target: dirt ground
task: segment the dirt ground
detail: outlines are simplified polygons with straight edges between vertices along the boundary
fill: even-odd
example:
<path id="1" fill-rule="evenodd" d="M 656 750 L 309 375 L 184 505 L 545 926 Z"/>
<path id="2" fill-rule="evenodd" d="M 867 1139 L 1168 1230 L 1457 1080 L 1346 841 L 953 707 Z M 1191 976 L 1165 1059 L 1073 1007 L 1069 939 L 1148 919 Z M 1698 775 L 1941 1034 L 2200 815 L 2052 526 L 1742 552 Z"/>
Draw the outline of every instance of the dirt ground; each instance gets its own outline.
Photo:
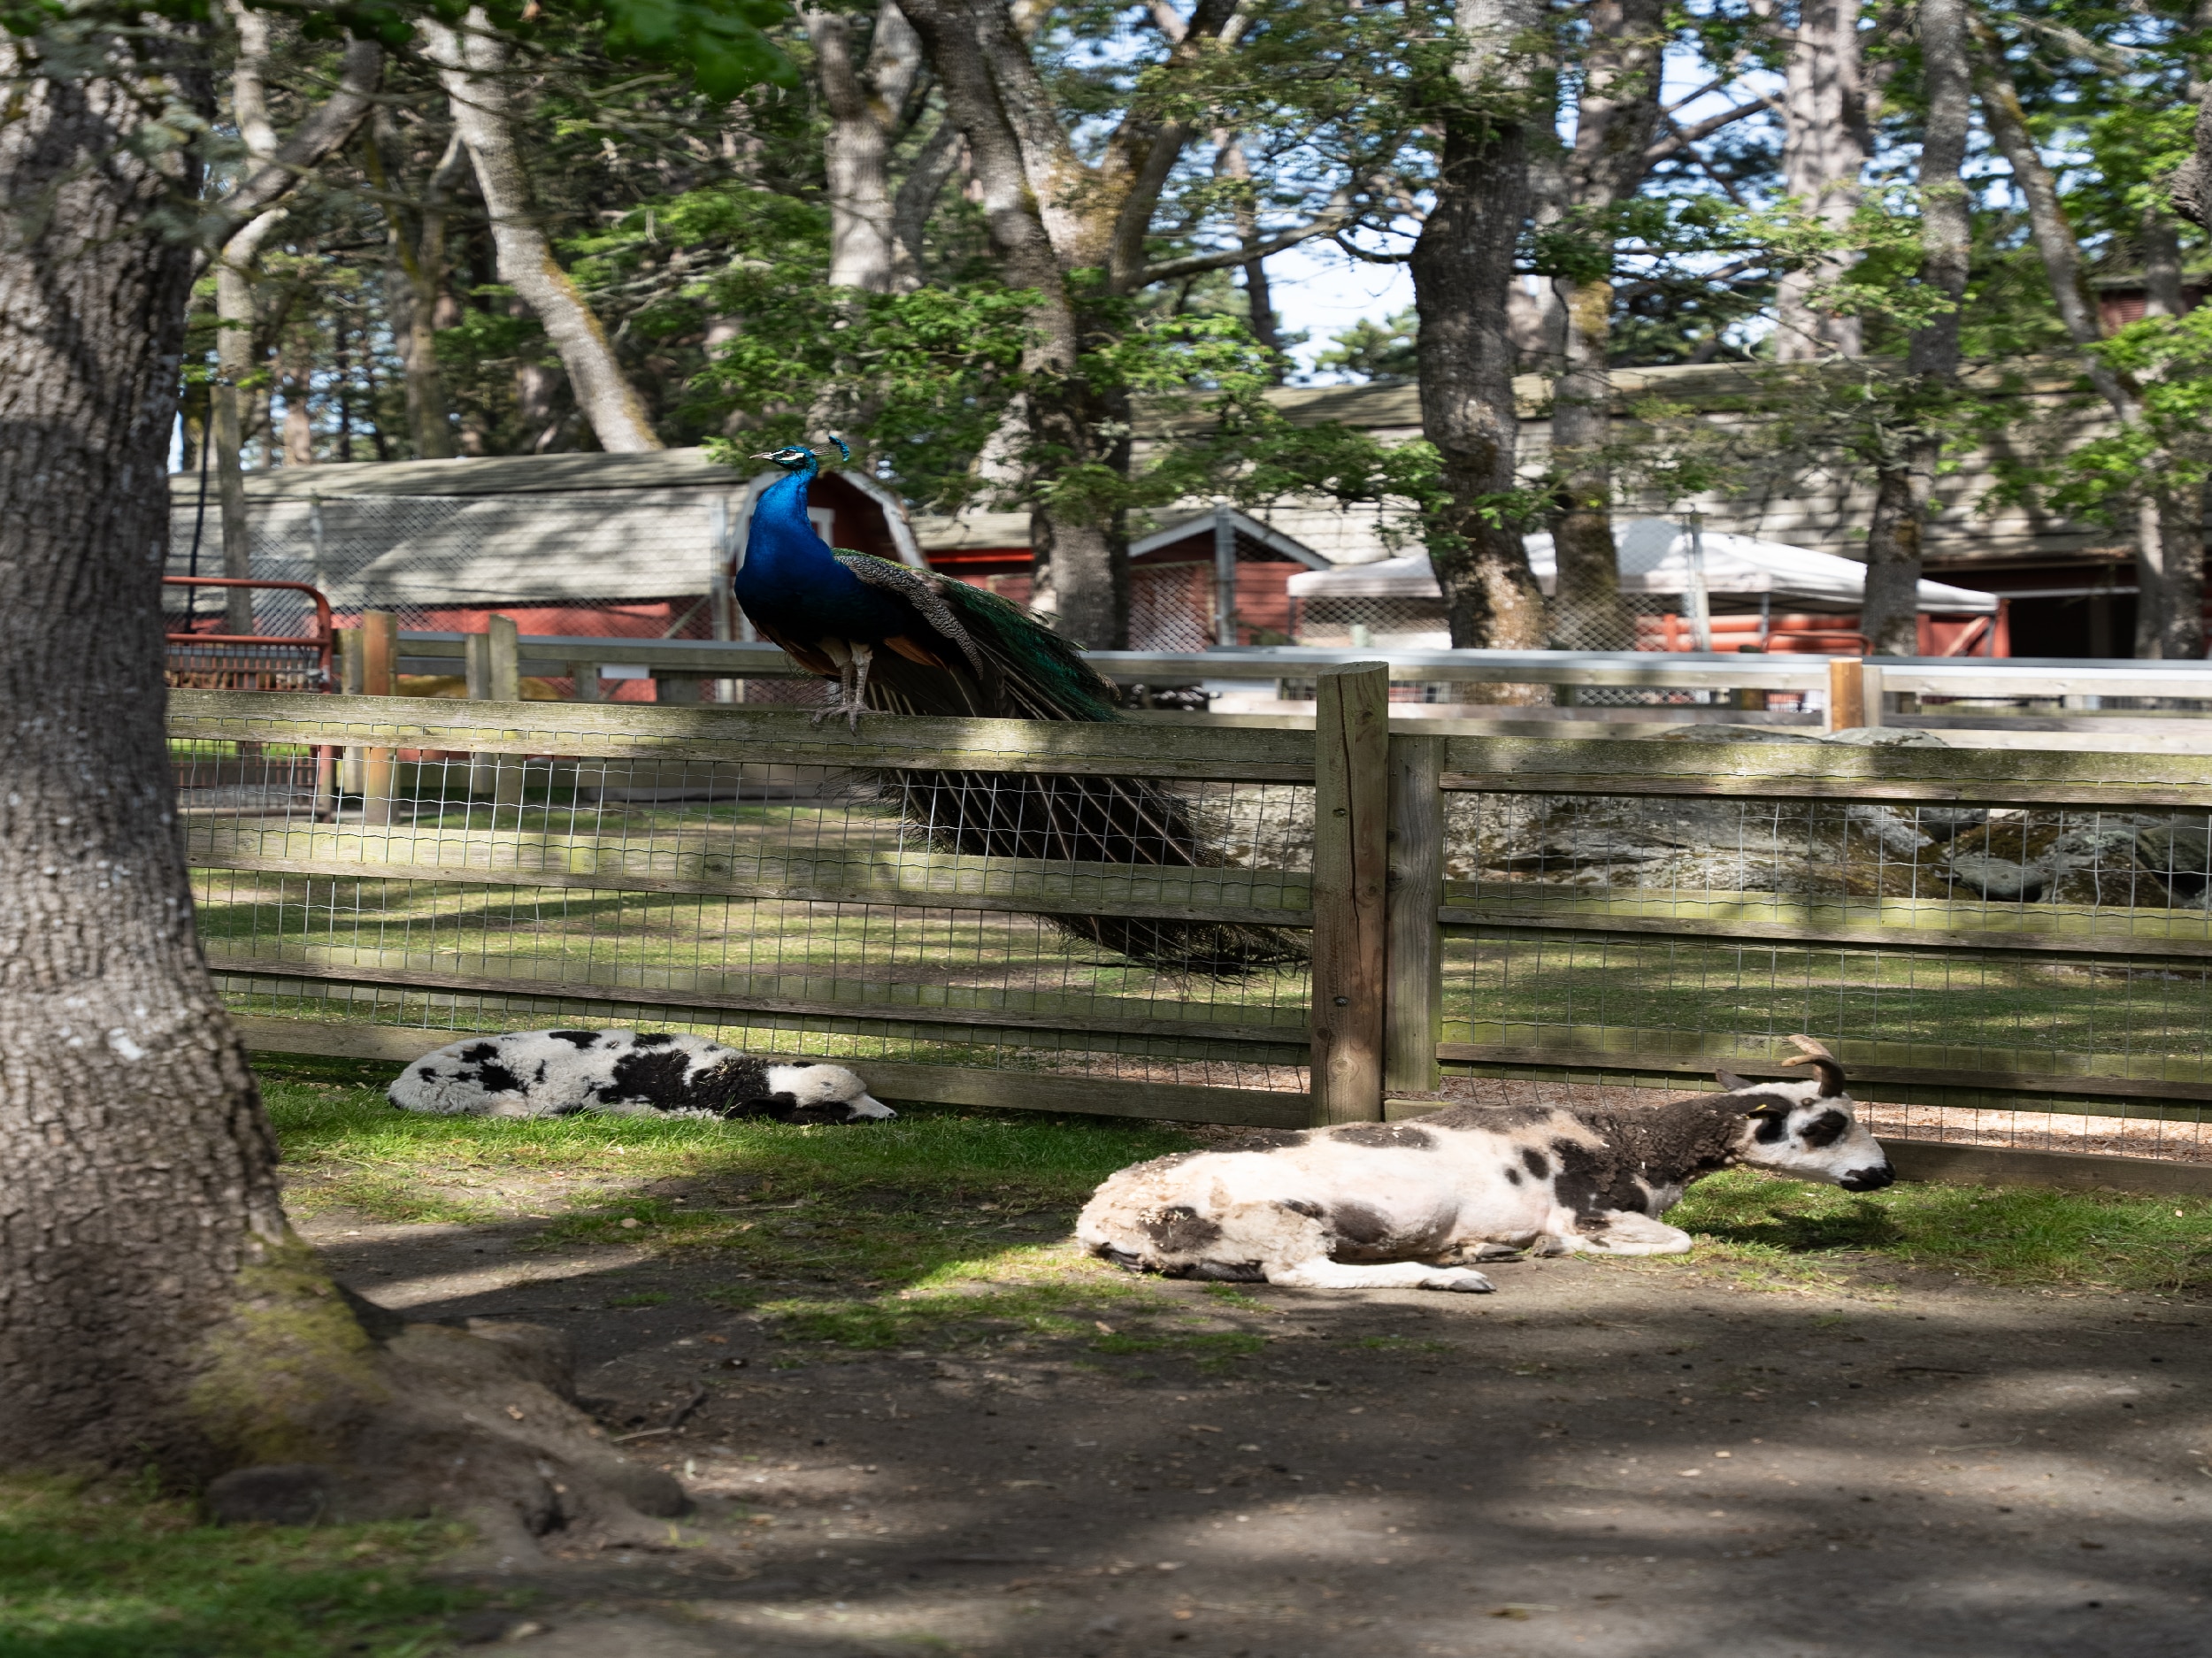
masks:
<path id="1" fill-rule="evenodd" d="M 1870 1261 L 1840 1285 L 1775 1291 L 1716 1267 L 1554 1261 L 1498 1266 L 1494 1297 L 1167 1286 L 1215 1329 L 1270 1338 L 1252 1357 L 1214 1361 L 1016 1338 L 979 1354 L 869 1353 L 781 1340 L 759 1318 L 703 1300 L 713 1264 L 603 1246 L 533 1247 L 536 1225 L 380 1225 L 335 1210 L 303 1226 L 342 1278 L 373 1299 L 425 1317 L 523 1316 L 566 1329 L 577 1347 L 580 1391 L 611 1433 L 686 1478 L 699 1503 L 663 1551 L 479 1562 L 470 1574 L 495 1600 L 462 1633 L 551 1658 L 875 1658 L 879 1655 L 1548 1658 L 1564 1653 L 1757 1658 L 2201 1654 L 2212 1642 L 2212 1435 L 2202 1303 L 1988 1289 Z"/>

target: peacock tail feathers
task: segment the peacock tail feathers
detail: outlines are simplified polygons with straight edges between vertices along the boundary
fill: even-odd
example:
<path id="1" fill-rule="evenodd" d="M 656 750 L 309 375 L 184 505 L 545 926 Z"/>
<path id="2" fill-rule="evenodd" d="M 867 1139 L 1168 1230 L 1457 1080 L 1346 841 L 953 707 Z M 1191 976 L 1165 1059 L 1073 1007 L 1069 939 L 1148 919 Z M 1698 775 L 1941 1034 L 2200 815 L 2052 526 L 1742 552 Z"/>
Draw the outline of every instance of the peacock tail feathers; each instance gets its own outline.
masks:
<path id="1" fill-rule="evenodd" d="M 912 826 L 940 848 L 972 856 L 1056 862 L 1205 867 L 1221 861 L 1187 798 L 1140 779 L 1016 773 L 944 772 L 887 775 L 879 786 Z M 838 549 L 837 559 L 865 581 L 904 593 L 940 633 L 953 640 L 979 672 L 972 675 L 932 667 L 887 651 L 877 652 L 866 695 L 869 705 L 884 712 L 1099 723 L 1118 721 L 1114 687 L 1073 646 L 1041 619 L 997 595 L 943 576 Z M 1118 917 L 1059 915 L 1051 919 L 1073 935 L 1161 971 L 1224 976 L 1304 962 L 1309 953 L 1296 934 L 1273 927 Z"/>

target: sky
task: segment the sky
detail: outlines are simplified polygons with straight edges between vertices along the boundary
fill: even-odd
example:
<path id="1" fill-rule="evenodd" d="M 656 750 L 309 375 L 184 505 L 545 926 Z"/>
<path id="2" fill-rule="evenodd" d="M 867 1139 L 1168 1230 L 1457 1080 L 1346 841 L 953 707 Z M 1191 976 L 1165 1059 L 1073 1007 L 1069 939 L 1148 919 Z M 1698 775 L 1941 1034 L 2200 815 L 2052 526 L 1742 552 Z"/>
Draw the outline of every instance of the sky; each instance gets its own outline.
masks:
<path id="1" fill-rule="evenodd" d="M 1283 329 L 1289 333 L 1306 332 L 1312 337 L 1292 351 L 1302 373 L 1310 371 L 1316 352 L 1327 347 L 1333 336 L 1363 318 L 1379 321 L 1413 303 L 1413 289 L 1407 266 L 1371 265 L 1353 260 L 1325 244 L 1305 244 L 1269 259 L 1267 265 L 1271 297 Z"/>

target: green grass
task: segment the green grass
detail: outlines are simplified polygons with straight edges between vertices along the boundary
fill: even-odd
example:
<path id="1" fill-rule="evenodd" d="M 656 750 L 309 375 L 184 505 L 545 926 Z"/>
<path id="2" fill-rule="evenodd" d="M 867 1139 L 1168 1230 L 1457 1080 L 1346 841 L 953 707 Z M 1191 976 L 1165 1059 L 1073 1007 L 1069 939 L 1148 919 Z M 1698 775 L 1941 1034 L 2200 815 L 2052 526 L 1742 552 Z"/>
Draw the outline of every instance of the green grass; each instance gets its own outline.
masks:
<path id="1" fill-rule="evenodd" d="M 1126 1164 L 1193 1144 L 1177 1131 L 1070 1117 L 910 1107 L 896 1122 L 863 1129 L 623 1118 L 534 1120 L 434 1118 L 394 1112 L 380 1092 L 392 1068 L 265 1055 L 261 1069 L 265 1095 L 294 1172 L 293 1207 L 308 1210 L 342 1203 L 385 1219 L 449 1219 L 459 1179 L 483 1192 L 505 1181 L 530 1195 L 511 1205 L 551 1218 L 536 1234 L 545 1246 L 624 1242 L 707 1270 L 712 1301 L 761 1311 L 781 1337 L 803 1349 L 953 1351 L 1071 1339 L 1100 1355 L 1179 1354 L 1211 1370 L 1260 1351 L 1265 1337 L 1187 1314 L 1158 1288 L 1083 1257 L 1066 1240 L 1077 1209 L 1102 1178 Z M 1232 1286 L 1212 1286 L 1210 1300 L 1225 1314 L 1265 1310 Z M 658 1305 L 667 1293 L 652 1290 L 611 1299 L 612 1306 Z M 564 1198 L 543 1189 L 553 1179 L 592 1186 Z"/>
<path id="2" fill-rule="evenodd" d="M 199 1524 L 188 1503 L 48 1481 L 0 1478 L 0 1658 L 311 1658 L 357 1653 L 395 1658 L 446 1651 L 445 1620 L 472 1600 L 463 1591 L 425 1580 L 424 1570 L 466 1535 L 456 1525 L 427 1523 L 318 1528 L 216 1528 Z"/>
<path id="3" fill-rule="evenodd" d="M 1087 1118 L 921 1108 L 866 1132 L 772 1125 L 572 1118 L 543 1122 L 428 1118 L 392 1112 L 378 1091 L 391 1069 L 269 1056 L 262 1067 L 270 1107 L 299 1183 L 296 1207 L 355 1203 L 383 1219 L 449 1219 L 470 1206 L 495 1211 L 501 1183 L 585 1188 L 508 1201 L 507 1209 L 553 1215 L 548 1241 L 622 1241 L 712 1263 L 724 1279 L 717 1299 L 777 1312 L 792 1335 L 860 1346 L 937 1345 L 956 1327 L 1025 1329 L 1054 1309 L 1007 1286 L 1080 1293 L 1063 1310 L 1085 1330 L 1142 1287 L 1078 1258 L 1064 1241 L 1076 1208 L 1116 1168 L 1192 1143 L 1173 1130 Z M 1908 1184 L 1875 1194 L 1852 1194 L 1741 1171 L 1702 1181 L 1669 1219 L 1706 1240 L 1697 1260 L 1789 1284 L 1832 1277 L 1855 1259 L 1882 1257 L 1999 1284 L 2212 1293 L 2212 1201 Z M 1204 1292 L 1226 1314 L 1260 1311 L 1261 1304 L 1233 1285 Z"/>
<path id="4" fill-rule="evenodd" d="M 2196 1197 L 2159 1199 L 2037 1189 L 1908 1184 L 1862 1195 L 1736 1171 L 1701 1181 L 1667 1220 L 1722 1247 L 1731 1259 L 1797 1271 L 1845 1266 L 1854 1257 L 1874 1256 L 2015 1286 L 2078 1286 L 2193 1295 L 2212 1294 L 2212 1201 Z"/>

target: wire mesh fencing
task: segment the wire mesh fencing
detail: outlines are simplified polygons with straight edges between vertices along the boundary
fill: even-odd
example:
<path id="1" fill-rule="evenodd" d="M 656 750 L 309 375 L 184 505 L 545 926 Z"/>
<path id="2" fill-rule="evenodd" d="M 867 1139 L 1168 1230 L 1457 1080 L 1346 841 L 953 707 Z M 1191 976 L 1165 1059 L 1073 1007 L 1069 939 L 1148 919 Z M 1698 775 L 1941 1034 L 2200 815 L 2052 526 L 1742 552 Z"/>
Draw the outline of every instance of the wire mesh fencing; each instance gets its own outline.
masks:
<path id="1" fill-rule="evenodd" d="M 1594 793 L 1462 792 L 1446 813 L 1445 1054 L 1458 1093 L 1493 1098 L 1515 1078 L 1564 1086 L 1702 1091 L 1699 1074 L 1786 1056 L 1787 1035 L 1806 1032 L 1842 1056 L 1878 1131 L 1904 1138 L 2212 1162 L 2212 814 L 2186 802 L 2194 781 L 2161 789 L 2121 775 L 2146 756 L 2015 755 L 2022 777 L 1987 776 L 2001 756 L 1921 749 L 1848 763 L 1808 760 L 1768 798 L 1735 777 L 1701 794 L 1679 762 L 1655 767 L 1653 793 L 1617 776 Z M 2082 803 L 2021 802 L 2023 776 L 2037 793 L 2079 795 Z M 2149 771 L 2193 774 L 2204 763 L 2159 759 Z M 1835 791 L 1826 799 L 1789 795 L 1817 783 Z"/>
<path id="2" fill-rule="evenodd" d="M 1303 1093 L 1312 787 L 1278 762 L 1241 779 L 1233 750 L 1155 776 L 1137 775 L 1157 741 L 1117 730 L 1120 771 L 1079 750 L 1059 773 L 1002 752 L 934 751 L 927 766 L 790 712 L 698 710 L 733 735 L 700 743 L 631 734 L 682 710 L 517 704 L 544 725 L 483 743 L 465 702 L 430 708 L 399 728 L 360 718 L 365 701 L 262 698 L 182 695 L 172 740 L 201 935 L 231 1007 L 246 1018 L 481 1032 L 578 1022 L 690 1030 L 757 1051 L 1118 1083 Z M 315 748 L 342 753 L 327 794 L 316 793 Z"/>

